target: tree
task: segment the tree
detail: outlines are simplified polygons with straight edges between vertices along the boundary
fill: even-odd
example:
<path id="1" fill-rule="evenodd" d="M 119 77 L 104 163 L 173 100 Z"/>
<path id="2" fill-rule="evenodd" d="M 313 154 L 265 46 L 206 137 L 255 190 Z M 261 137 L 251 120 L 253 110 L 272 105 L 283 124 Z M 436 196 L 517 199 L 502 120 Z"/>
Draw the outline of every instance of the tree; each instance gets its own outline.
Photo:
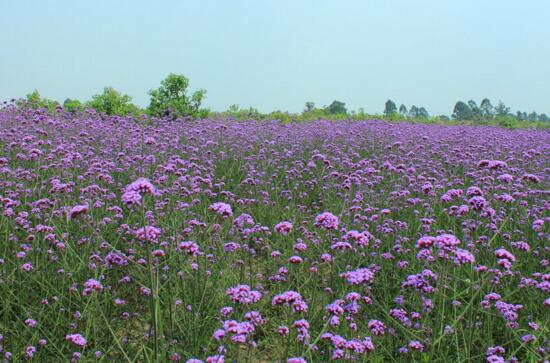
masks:
<path id="1" fill-rule="evenodd" d="M 388 99 L 385 104 L 384 115 L 386 116 L 390 116 L 396 113 L 397 109 L 396 105 L 392 100 Z"/>
<path id="2" fill-rule="evenodd" d="M 468 105 L 472 113 L 472 119 L 480 120 L 482 117 L 482 112 L 480 108 L 479 108 L 474 100 L 469 100 L 468 103 Z"/>
<path id="3" fill-rule="evenodd" d="M 471 110 L 469 106 L 465 103 L 461 101 L 458 101 L 455 105 L 453 112 L 452 117 L 457 120 L 471 120 L 473 115 Z"/>
<path id="4" fill-rule="evenodd" d="M 250 107 L 247 109 L 241 109 L 239 105 L 238 104 L 234 104 L 229 106 L 227 113 L 234 117 L 238 119 L 255 119 L 257 120 L 262 118 L 263 116 L 258 110 L 252 107 Z"/>
<path id="5" fill-rule="evenodd" d="M 18 107 L 38 109 L 47 109 L 51 113 L 55 113 L 59 104 L 57 101 L 45 98 L 42 98 L 38 90 L 36 90 L 31 93 L 26 95 L 26 99 L 19 99 L 17 102 Z"/>
<path id="6" fill-rule="evenodd" d="M 509 115 L 510 111 L 510 108 L 506 106 L 505 105 L 502 101 L 499 101 L 496 107 L 495 106 L 495 111 L 497 116 L 505 116 Z"/>
<path id="7" fill-rule="evenodd" d="M 429 118 L 429 114 L 427 110 L 423 107 L 418 108 L 417 117 L 426 119 Z"/>
<path id="8" fill-rule="evenodd" d="M 190 96 L 188 95 L 189 79 L 183 75 L 179 75 L 171 73 L 162 81 L 160 87 L 155 90 L 151 90 L 149 93 L 151 97 L 148 109 L 151 114 L 157 116 L 169 116 L 174 119 L 180 117 L 190 116 L 193 117 L 207 117 L 209 110 L 200 108 L 202 102 L 206 95 L 206 90 L 202 89 L 197 90 Z"/>
<path id="9" fill-rule="evenodd" d="M 528 120 L 531 121 L 537 121 L 539 116 L 538 115 L 537 113 L 533 111 L 533 112 L 528 115 Z"/>
<path id="10" fill-rule="evenodd" d="M 240 110 L 240 106 L 237 104 L 231 104 L 228 109 L 228 113 L 233 114 L 231 115 L 236 115 Z"/>
<path id="11" fill-rule="evenodd" d="M 485 119 L 491 119 L 494 115 L 494 108 L 491 103 L 491 102 L 488 98 L 484 98 L 481 102 L 480 104 L 480 108 L 482 116 Z"/>
<path id="12" fill-rule="evenodd" d="M 517 111 L 515 117 L 517 120 L 522 121 L 526 119 L 526 117 L 525 117 L 523 112 L 519 111 Z"/>
<path id="13" fill-rule="evenodd" d="M 542 122 L 546 122 L 550 121 L 550 119 L 545 113 L 541 113 L 538 118 L 538 120 Z"/>
<path id="14" fill-rule="evenodd" d="M 315 103 L 310 101 L 309 101 L 305 103 L 305 108 L 304 112 L 309 112 L 313 111 L 313 110 L 315 107 Z"/>
<path id="15" fill-rule="evenodd" d="M 102 112 L 108 115 L 116 115 L 123 116 L 138 112 L 139 108 L 131 103 L 131 96 L 119 92 L 112 87 L 105 87 L 102 94 L 95 94 L 90 101 L 86 102 L 86 106 L 94 109 L 98 112 Z"/>
<path id="16" fill-rule="evenodd" d="M 408 116 L 412 118 L 417 118 L 419 115 L 419 110 L 417 106 L 413 105 L 412 105 L 409 111 Z"/>
<path id="17" fill-rule="evenodd" d="M 67 98 L 64 102 L 63 105 L 63 109 L 68 112 L 73 113 L 73 114 L 83 110 L 85 106 L 79 101 L 80 100 Z"/>
<path id="18" fill-rule="evenodd" d="M 328 114 L 334 114 L 332 115 L 341 114 L 346 114 L 347 110 L 344 103 L 340 101 L 335 100 L 325 109 Z"/>
<path id="19" fill-rule="evenodd" d="M 407 107 L 403 104 L 401 104 L 399 108 L 399 113 L 404 116 L 406 116 L 408 113 Z"/>

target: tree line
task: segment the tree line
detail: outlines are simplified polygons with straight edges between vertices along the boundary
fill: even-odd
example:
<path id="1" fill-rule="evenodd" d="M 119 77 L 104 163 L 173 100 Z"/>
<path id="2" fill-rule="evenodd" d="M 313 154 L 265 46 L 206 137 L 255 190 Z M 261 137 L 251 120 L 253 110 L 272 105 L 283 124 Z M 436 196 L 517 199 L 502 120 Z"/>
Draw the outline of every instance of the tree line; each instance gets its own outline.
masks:
<path id="1" fill-rule="evenodd" d="M 519 111 L 512 113 L 510 108 L 500 101 L 494 107 L 488 98 L 483 98 L 479 105 L 472 99 L 466 102 L 458 101 L 454 106 L 451 118 L 455 120 L 470 121 L 488 121 L 497 118 L 507 118 L 514 119 L 518 121 L 549 122 L 550 118 L 544 113 L 538 114 L 534 111 L 530 113 Z M 429 114 L 424 107 L 419 108 L 413 105 L 408 111 L 406 106 L 402 104 L 398 109 L 395 103 L 391 100 L 387 100 L 384 109 L 384 115 L 390 117 L 393 115 L 399 115 L 406 118 L 429 118 Z M 444 119 L 450 119 L 445 115 L 440 115 L 439 118 Z"/>
<path id="2" fill-rule="evenodd" d="M 482 99 L 479 105 L 473 100 L 456 102 L 450 117 L 445 115 L 431 116 L 425 107 L 413 105 L 408 108 L 402 103 L 398 108 L 394 101 L 389 99 L 385 102 L 383 115 L 365 113 L 365 109 L 348 110 L 344 102 L 335 100 L 328 105 L 319 108 L 311 101 L 306 102 L 304 110 L 300 113 L 293 113 L 278 110 L 268 113 L 261 113 L 255 107 L 241 108 L 236 104 L 229 106 L 228 110 L 221 112 L 213 112 L 201 106 L 206 96 L 206 90 L 198 89 L 191 93 L 189 89 L 190 83 L 188 78 L 183 75 L 170 73 L 160 84 L 159 88 L 149 91 L 150 99 L 148 107 L 144 109 L 132 103 L 132 97 L 122 93 L 111 87 L 105 87 L 102 93 L 94 95 L 91 99 L 85 102 L 69 98 L 64 101 L 62 105 L 56 101 L 41 97 L 37 90 L 14 102 L 19 107 L 45 108 L 54 113 L 61 109 L 71 113 L 76 113 L 91 109 L 100 114 L 138 117 L 144 115 L 155 117 L 165 117 L 173 119 L 188 117 L 193 118 L 202 118 L 210 116 L 223 116 L 241 119 L 278 119 L 286 122 L 310 120 L 321 118 L 335 119 L 350 118 L 358 119 L 371 118 L 381 118 L 389 120 L 448 121 L 495 124 L 513 127 L 525 122 L 533 122 L 545 125 L 550 122 L 550 118 L 544 113 L 533 112 L 529 113 L 519 111 L 512 113 L 510 108 L 500 101 L 494 106 L 488 98 Z"/>

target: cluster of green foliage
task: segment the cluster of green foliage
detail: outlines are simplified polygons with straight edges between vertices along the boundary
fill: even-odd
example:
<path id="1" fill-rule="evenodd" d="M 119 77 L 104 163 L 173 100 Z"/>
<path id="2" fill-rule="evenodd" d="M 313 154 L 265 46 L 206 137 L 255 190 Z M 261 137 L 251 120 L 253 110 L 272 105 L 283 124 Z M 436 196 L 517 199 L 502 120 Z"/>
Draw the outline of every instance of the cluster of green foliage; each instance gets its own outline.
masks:
<path id="1" fill-rule="evenodd" d="M 33 93 L 27 94 L 25 99 L 20 99 L 16 101 L 16 105 L 21 108 L 46 109 L 51 113 L 56 113 L 58 108 L 61 107 L 57 101 L 41 97 L 41 96 L 38 90 L 35 90 Z"/>
<path id="2" fill-rule="evenodd" d="M 131 115 L 136 116 L 143 112 L 139 106 L 131 103 L 131 96 L 119 92 L 111 87 L 105 87 L 102 94 L 95 94 L 90 101 L 86 102 L 86 107 L 94 109 L 98 112 L 107 114 L 108 115 L 115 115 L 122 116 Z"/>
<path id="3" fill-rule="evenodd" d="M 184 117 L 189 116 L 195 118 L 203 118 L 208 116 L 210 112 L 208 109 L 201 109 L 201 104 L 206 95 L 206 90 L 202 89 L 196 90 L 192 95 L 188 95 L 189 79 L 184 76 L 171 73 L 161 82 L 161 86 L 158 89 L 150 91 L 151 100 L 148 109 L 149 113 L 154 116 L 169 116 L 173 118 Z"/>
<path id="4" fill-rule="evenodd" d="M 92 96 L 91 100 L 84 102 L 69 98 L 65 100 L 62 106 L 56 101 L 41 97 L 39 92 L 35 91 L 27 95 L 25 99 L 20 99 L 16 102 L 17 106 L 23 108 L 46 109 L 54 115 L 62 109 L 73 114 L 87 110 L 92 109 L 99 113 L 103 113 L 107 115 L 130 116 L 137 117 L 143 114 L 148 114 L 152 116 L 169 116 L 173 118 L 186 117 L 198 118 L 207 117 L 211 112 L 207 109 L 201 108 L 201 104 L 206 95 L 206 91 L 202 89 L 195 91 L 192 95 L 188 95 L 189 79 L 183 75 L 169 74 L 161 83 L 160 88 L 150 91 L 150 104 L 148 108 L 144 109 L 132 103 L 132 97 L 122 93 L 111 87 L 105 87 L 102 93 Z"/>

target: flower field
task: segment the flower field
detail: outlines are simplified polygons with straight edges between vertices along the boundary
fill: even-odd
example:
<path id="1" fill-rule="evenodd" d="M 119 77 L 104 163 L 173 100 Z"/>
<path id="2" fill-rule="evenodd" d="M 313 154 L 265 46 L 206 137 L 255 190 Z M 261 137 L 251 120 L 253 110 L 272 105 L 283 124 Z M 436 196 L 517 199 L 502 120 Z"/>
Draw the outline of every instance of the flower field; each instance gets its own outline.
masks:
<path id="1" fill-rule="evenodd" d="M 39 110 L 0 109 L 0 355 L 5 361 L 62 362 L 334 362 L 542 362 L 550 360 L 550 131 L 393 123 L 371 120 L 285 124 L 275 121 L 236 121 L 228 119 L 180 121 L 157 119 L 137 121 L 129 117 L 102 117 L 86 112 L 76 116 L 60 110 L 56 116 Z"/>

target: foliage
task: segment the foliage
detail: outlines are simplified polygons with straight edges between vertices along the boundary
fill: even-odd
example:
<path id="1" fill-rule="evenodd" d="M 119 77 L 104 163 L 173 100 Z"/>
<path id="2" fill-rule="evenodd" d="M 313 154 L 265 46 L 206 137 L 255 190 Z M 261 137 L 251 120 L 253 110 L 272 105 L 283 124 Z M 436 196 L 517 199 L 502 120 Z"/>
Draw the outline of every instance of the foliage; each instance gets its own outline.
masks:
<path id="1" fill-rule="evenodd" d="M 63 109 L 68 112 L 74 114 L 82 111 L 85 109 L 85 105 L 84 105 L 79 101 L 80 100 L 67 98 L 64 102 L 63 105 Z"/>
<path id="2" fill-rule="evenodd" d="M 53 100 L 41 97 L 41 96 L 38 90 L 36 90 L 31 93 L 26 95 L 26 98 L 17 100 L 16 103 L 19 107 L 23 108 L 44 109 L 48 110 L 52 114 L 56 113 L 59 106 L 58 102 Z"/>
<path id="3" fill-rule="evenodd" d="M 394 114 L 397 112 L 397 108 L 395 103 L 391 100 L 388 99 L 385 104 L 384 113 L 385 116 L 389 116 Z"/>
<path id="4" fill-rule="evenodd" d="M 241 109 L 239 105 L 238 104 L 234 104 L 232 105 L 231 105 L 226 113 L 221 115 L 230 116 L 234 118 L 242 120 L 249 119 L 258 119 L 262 117 L 262 115 L 256 108 L 250 107 L 247 109 Z"/>
<path id="5" fill-rule="evenodd" d="M 313 110 L 315 107 L 315 103 L 310 101 L 305 103 L 305 108 L 304 112 L 309 112 L 313 111 Z"/>
<path id="6" fill-rule="evenodd" d="M 473 114 L 471 108 L 465 103 L 461 101 L 458 101 L 455 105 L 454 109 L 453 110 L 452 116 L 454 119 L 463 120 L 471 120 L 473 116 Z"/>
<path id="7" fill-rule="evenodd" d="M 345 106 L 345 103 L 340 101 L 334 100 L 329 106 L 325 108 L 325 112 L 328 114 L 333 115 L 343 115 L 347 113 L 347 110 Z"/>
<path id="8" fill-rule="evenodd" d="M 181 117 L 186 117 L 201 118 L 206 117 L 210 112 L 206 109 L 202 109 L 201 104 L 206 96 L 206 90 L 202 89 L 196 90 L 192 95 L 188 95 L 189 79 L 183 75 L 170 73 L 165 79 L 161 81 L 161 85 L 158 89 L 150 91 L 150 103 L 148 110 L 152 116 L 168 116 L 173 119 Z"/>
<path id="9" fill-rule="evenodd" d="M 508 116 L 510 113 L 510 107 L 508 107 L 501 101 L 500 100 L 495 108 L 496 117 L 497 116 Z"/>
<path id="10" fill-rule="evenodd" d="M 128 95 L 122 94 L 113 88 L 111 87 L 105 87 L 102 94 L 95 94 L 90 101 L 86 102 L 86 106 L 106 115 L 116 115 L 120 116 L 131 115 L 136 115 L 142 112 L 140 108 L 130 102 L 132 98 Z"/>

